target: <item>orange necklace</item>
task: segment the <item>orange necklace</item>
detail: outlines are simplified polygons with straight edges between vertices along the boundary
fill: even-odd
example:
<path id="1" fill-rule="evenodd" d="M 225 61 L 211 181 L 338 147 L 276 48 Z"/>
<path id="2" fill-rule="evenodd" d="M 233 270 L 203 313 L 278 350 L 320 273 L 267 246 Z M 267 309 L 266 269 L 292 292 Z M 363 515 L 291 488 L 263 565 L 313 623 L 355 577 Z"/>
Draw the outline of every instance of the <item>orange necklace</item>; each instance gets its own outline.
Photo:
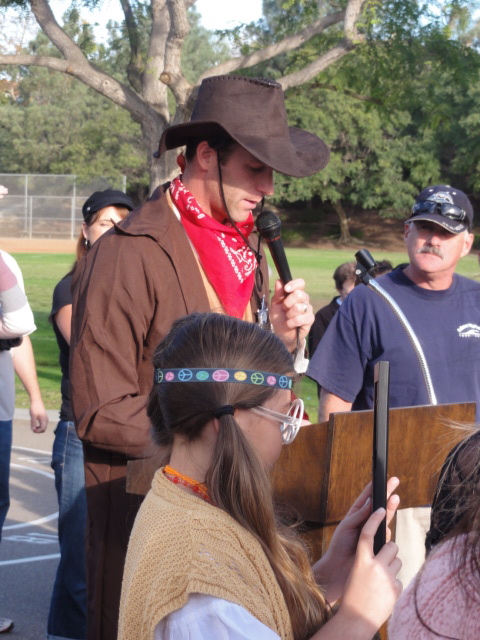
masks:
<path id="1" fill-rule="evenodd" d="M 204 483 L 200 483 L 185 475 L 175 470 L 167 464 L 163 469 L 164 474 L 172 483 L 181 485 L 189 488 L 200 497 L 211 504 L 211 501 L 208 494 L 208 489 Z"/>

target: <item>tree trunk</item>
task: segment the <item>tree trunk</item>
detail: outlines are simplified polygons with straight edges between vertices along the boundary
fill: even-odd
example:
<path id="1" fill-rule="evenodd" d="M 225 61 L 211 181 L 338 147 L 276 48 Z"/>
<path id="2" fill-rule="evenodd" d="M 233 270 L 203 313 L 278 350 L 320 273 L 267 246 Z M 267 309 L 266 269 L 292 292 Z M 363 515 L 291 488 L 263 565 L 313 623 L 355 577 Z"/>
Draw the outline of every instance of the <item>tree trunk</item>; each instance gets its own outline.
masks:
<path id="1" fill-rule="evenodd" d="M 141 122 L 144 145 L 147 150 L 148 156 L 148 166 L 150 182 L 150 194 L 160 185 L 169 180 L 180 172 L 178 165 L 176 163 L 176 158 L 180 150 L 174 150 L 163 154 L 161 158 L 154 157 L 154 153 L 158 151 L 160 138 L 165 128 L 165 124 L 160 116 L 156 119 L 150 118 Z"/>
<path id="2" fill-rule="evenodd" d="M 348 218 L 341 202 L 341 200 L 337 200 L 339 201 L 331 202 L 339 219 L 340 229 L 340 235 L 339 242 L 342 244 L 347 244 L 353 242 L 353 238 L 350 233 L 349 228 L 349 223 Z"/>

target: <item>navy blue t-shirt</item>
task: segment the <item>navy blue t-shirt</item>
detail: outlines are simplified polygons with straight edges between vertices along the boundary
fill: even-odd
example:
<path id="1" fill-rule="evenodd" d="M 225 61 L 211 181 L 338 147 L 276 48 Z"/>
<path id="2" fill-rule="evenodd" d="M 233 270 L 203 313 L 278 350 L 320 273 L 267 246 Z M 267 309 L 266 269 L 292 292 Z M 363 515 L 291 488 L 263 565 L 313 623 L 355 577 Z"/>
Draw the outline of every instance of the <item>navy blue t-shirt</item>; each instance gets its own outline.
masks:
<path id="1" fill-rule="evenodd" d="M 373 408 L 373 377 L 375 363 L 380 360 L 390 361 L 390 407 L 401 407 L 429 404 L 429 399 L 419 360 L 408 336 L 391 307 L 376 293 L 364 285 L 359 285 L 348 296 L 333 319 L 310 362 L 307 374 L 326 390 L 353 404 L 352 410 L 369 409 Z M 480 284 L 455 273 L 452 285 L 446 290 L 434 291 L 418 287 L 398 269 L 377 279 L 378 284 L 391 295 L 403 312 L 413 329 L 422 347 L 429 369 L 438 404 L 475 401 L 477 405 L 477 419 L 480 419 Z"/>

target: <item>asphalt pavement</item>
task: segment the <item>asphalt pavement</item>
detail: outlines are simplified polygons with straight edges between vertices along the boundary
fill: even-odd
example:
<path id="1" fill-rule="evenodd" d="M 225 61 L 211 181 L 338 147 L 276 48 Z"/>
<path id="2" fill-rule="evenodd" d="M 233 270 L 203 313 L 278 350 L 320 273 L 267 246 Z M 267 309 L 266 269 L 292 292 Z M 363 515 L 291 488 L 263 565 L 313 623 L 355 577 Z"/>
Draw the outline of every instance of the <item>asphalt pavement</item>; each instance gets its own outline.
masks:
<path id="1" fill-rule="evenodd" d="M 17 410 L 14 421 L 10 484 L 11 504 L 3 530 L 0 546 L 0 616 L 13 618 L 16 626 L 10 633 L 2 634 L 2 638 L 14 640 L 45 640 L 50 598 L 59 557 L 57 534 L 58 511 L 53 472 L 50 465 L 54 429 L 58 420 L 58 411 L 49 412 L 50 422 L 45 434 L 36 434 L 31 431 L 27 410 Z"/>

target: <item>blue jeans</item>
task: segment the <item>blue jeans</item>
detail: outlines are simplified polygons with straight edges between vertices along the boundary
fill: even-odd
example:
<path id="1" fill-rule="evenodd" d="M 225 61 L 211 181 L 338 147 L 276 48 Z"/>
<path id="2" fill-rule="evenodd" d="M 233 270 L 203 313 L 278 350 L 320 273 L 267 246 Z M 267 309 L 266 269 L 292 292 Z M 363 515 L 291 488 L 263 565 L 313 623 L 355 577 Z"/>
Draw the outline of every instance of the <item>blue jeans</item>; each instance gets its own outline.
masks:
<path id="1" fill-rule="evenodd" d="M 9 487 L 9 482 L 10 464 L 12 441 L 12 428 L 13 420 L 7 421 L 0 421 L 0 541 L 3 526 L 5 521 L 10 504 Z"/>
<path id="2" fill-rule="evenodd" d="M 86 639 L 86 579 L 85 556 L 86 516 L 85 482 L 82 444 L 76 433 L 73 422 L 60 421 L 56 427 L 51 466 L 55 474 L 55 483 L 59 507 L 58 531 L 60 550 L 60 560 L 53 589 L 48 620 L 47 635 L 48 640 L 72 639 L 81 640 Z"/>

